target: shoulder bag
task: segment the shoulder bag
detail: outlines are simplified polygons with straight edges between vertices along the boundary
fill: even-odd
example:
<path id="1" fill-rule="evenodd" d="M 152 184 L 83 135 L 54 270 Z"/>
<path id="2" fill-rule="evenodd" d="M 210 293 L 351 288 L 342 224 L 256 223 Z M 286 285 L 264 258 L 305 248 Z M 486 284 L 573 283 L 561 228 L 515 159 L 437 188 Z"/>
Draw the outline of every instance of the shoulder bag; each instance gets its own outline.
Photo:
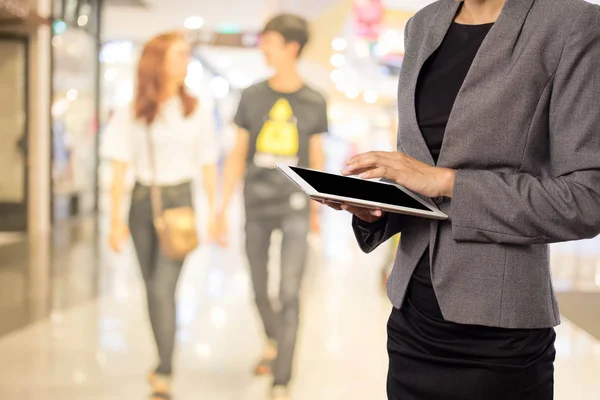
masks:
<path id="1" fill-rule="evenodd" d="M 148 142 L 149 158 L 152 170 L 153 177 L 153 181 L 151 185 L 151 201 L 154 225 L 158 238 L 160 247 L 163 252 L 168 258 L 179 261 L 183 261 L 189 253 L 196 249 L 199 243 L 198 233 L 196 226 L 195 213 L 192 207 L 187 206 L 163 209 L 161 188 L 157 185 L 157 175 L 155 153 L 150 129 L 148 129 Z"/>

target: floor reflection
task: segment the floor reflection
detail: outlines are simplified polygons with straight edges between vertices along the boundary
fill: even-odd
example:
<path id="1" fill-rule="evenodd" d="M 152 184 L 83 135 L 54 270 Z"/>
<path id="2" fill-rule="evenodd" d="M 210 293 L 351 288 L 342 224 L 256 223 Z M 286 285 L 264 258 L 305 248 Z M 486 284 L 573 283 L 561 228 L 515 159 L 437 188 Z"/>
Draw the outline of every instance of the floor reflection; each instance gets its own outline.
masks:
<path id="1" fill-rule="evenodd" d="M 21 400 L 64 399 L 136 399 L 147 395 L 145 376 L 154 362 L 153 344 L 146 318 L 144 294 L 131 245 L 119 256 L 109 251 L 105 240 L 107 219 L 66 230 L 51 241 L 32 242 L 26 248 L 14 249 L 10 261 L 0 268 L 0 308 L 4 328 L 19 315 L 24 317 L 14 325 L 22 328 L 0 338 L 0 356 L 4 366 L 0 375 L 0 392 L 7 397 Z M 351 237 L 348 216 L 327 210 L 321 240 L 313 236 L 309 266 L 303 288 L 302 318 L 293 394 L 297 400 L 364 399 L 385 399 L 386 349 L 385 323 L 391 306 L 380 289 L 379 269 L 390 251 L 384 247 L 367 256 L 360 252 Z M 205 245 L 191 256 L 186 264 L 178 291 L 179 302 L 176 399 L 265 400 L 269 379 L 254 379 L 250 370 L 261 351 L 261 332 L 254 307 L 242 244 L 242 214 L 232 217 L 235 235 L 229 250 Z M 556 400 L 592 400 L 600 391 L 600 342 L 566 319 L 558 329 L 556 376 Z M 597 282 L 600 240 L 595 240 L 553 246 L 553 271 L 560 291 L 599 291 Z M 278 257 L 274 257 L 271 287 L 276 287 Z M 277 256 L 277 236 L 272 251 Z"/>

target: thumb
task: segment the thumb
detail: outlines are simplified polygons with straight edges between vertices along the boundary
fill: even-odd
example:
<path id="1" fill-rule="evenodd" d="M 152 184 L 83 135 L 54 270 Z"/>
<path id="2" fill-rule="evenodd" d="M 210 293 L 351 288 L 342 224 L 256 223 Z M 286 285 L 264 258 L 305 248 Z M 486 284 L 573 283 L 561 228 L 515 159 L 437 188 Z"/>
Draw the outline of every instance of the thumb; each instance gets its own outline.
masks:
<path id="1" fill-rule="evenodd" d="M 377 217 L 381 217 L 382 215 L 382 211 L 377 209 L 370 209 L 369 212 L 372 215 Z"/>

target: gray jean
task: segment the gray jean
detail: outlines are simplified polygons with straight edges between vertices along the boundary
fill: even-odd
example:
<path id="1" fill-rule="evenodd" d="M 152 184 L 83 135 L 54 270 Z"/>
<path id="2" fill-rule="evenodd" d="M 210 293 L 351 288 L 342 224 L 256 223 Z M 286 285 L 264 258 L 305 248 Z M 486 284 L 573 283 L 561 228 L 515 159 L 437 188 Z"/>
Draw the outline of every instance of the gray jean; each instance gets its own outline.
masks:
<path id="1" fill-rule="evenodd" d="M 156 373 L 164 375 L 171 375 L 176 331 L 176 304 L 175 299 L 177 283 L 184 262 L 174 261 L 166 258 L 160 250 L 153 221 L 149 187 L 137 183 L 133 190 L 129 221 L 130 230 L 146 289 L 149 318 L 153 332 L 158 352 L 159 362 Z M 187 183 L 162 188 L 162 199 L 164 208 L 171 208 L 192 205 L 191 184 Z"/>
<path id="2" fill-rule="evenodd" d="M 303 273 L 305 269 L 308 249 L 307 239 L 309 226 L 308 214 L 304 212 L 295 212 L 284 216 L 272 218 L 251 218 L 246 221 L 246 249 L 250 267 L 256 303 L 263 323 L 266 335 L 278 343 L 278 356 L 273 365 L 274 385 L 287 385 L 291 379 L 293 360 L 299 322 L 299 295 Z M 282 229 L 281 262 L 281 278 L 279 300 L 281 307 L 279 311 L 274 310 L 268 295 L 268 256 L 271 234 L 276 229 Z"/>

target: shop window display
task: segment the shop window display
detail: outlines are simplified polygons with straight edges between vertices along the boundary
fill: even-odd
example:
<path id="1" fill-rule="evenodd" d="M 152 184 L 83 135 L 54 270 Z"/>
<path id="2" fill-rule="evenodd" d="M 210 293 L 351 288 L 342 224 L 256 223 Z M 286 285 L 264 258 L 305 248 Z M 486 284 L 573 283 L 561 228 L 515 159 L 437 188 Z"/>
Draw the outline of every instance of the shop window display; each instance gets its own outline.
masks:
<path id="1" fill-rule="evenodd" d="M 94 7 L 98 5 L 98 1 L 92 0 L 71 1 L 64 0 L 59 8 L 55 3 L 54 11 L 61 13 L 53 24 L 52 56 L 53 62 L 52 89 L 52 168 L 53 210 L 54 220 L 58 221 L 77 215 L 86 215 L 94 210 L 96 201 L 97 125 L 97 55 L 96 12 Z"/>

